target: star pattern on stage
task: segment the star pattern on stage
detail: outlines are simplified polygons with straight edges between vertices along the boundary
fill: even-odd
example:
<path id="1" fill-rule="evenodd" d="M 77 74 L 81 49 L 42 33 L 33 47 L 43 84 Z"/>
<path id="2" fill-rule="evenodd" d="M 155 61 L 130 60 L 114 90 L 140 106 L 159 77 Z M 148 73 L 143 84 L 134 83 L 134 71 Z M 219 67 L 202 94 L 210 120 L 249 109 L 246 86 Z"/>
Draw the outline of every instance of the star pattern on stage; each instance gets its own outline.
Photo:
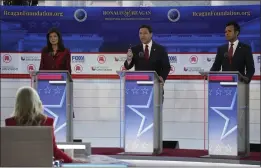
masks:
<path id="1" fill-rule="evenodd" d="M 209 89 L 208 92 L 209 96 L 213 95 L 212 94 L 212 89 Z"/>
<path id="2" fill-rule="evenodd" d="M 213 146 L 210 145 L 209 147 L 209 151 L 212 153 L 218 154 L 222 153 L 222 154 L 226 153 L 227 154 L 232 153 L 232 148 L 228 143 L 227 145 L 221 144 L 222 145 L 218 144 L 217 145 L 213 147 Z"/>
<path id="3" fill-rule="evenodd" d="M 130 90 L 134 93 L 132 94 L 138 94 L 139 89 L 137 89 L 136 87 Z"/>
<path id="4" fill-rule="evenodd" d="M 219 87 L 216 91 L 216 96 L 221 96 L 222 95 L 222 91 Z"/>
<path id="5" fill-rule="evenodd" d="M 38 94 L 41 94 L 42 89 L 38 89 Z"/>
<path id="6" fill-rule="evenodd" d="M 60 101 L 59 104 L 53 105 L 43 105 L 45 111 L 51 115 L 52 117 L 53 115 L 54 121 L 54 128 L 55 128 L 54 132 L 56 133 L 60 130 L 66 126 L 66 118 L 62 119 L 64 118 L 59 118 L 59 117 L 54 111 L 55 109 L 62 108 L 65 104 L 66 106 L 65 101 L 66 95 L 66 91 L 64 88 L 64 91 Z M 48 91 L 50 90 L 50 93 L 46 93 L 49 94 L 51 93 L 51 89 L 50 88 Z M 49 88 L 48 85 L 47 88 Z"/>
<path id="7" fill-rule="evenodd" d="M 136 109 L 149 109 L 152 102 L 153 96 L 153 89 L 150 94 L 149 98 L 147 102 L 147 104 L 143 105 L 127 105 L 128 109 L 129 108 L 135 113 L 139 116 L 141 117 L 141 122 L 137 133 L 137 137 L 139 137 L 153 127 L 153 124 L 151 120 L 151 123 L 145 128 L 144 129 L 144 125 L 147 117 L 144 115 L 138 110 Z"/>
<path id="8" fill-rule="evenodd" d="M 141 89 L 143 95 L 144 94 L 148 94 L 149 89 L 145 87 Z"/>
<path id="9" fill-rule="evenodd" d="M 125 89 L 125 93 L 128 94 L 129 93 L 129 89 Z"/>
<path id="10" fill-rule="evenodd" d="M 51 92 L 51 90 L 48 85 L 44 90 L 45 94 L 50 94 Z"/>
<path id="11" fill-rule="evenodd" d="M 224 124 L 222 133 L 220 139 L 221 140 L 222 140 L 226 137 L 232 133 L 237 129 L 237 125 L 234 125 L 230 130 L 226 130 L 228 129 L 228 125 L 231 119 L 227 116 L 222 113 L 221 111 L 224 110 L 230 110 L 230 111 L 234 109 L 237 96 L 237 92 L 235 91 L 231 104 L 229 107 L 209 107 L 221 117 L 225 120 L 225 124 Z"/>
<path id="12" fill-rule="evenodd" d="M 61 89 L 57 86 L 54 90 L 53 88 L 54 94 L 55 95 L 60 94 L 62 89 Z"/>
<path id="13" fill-rule="evenodd" d="M 226 88 L 223 90 L 222 90 L 219 88 L 218 88 L 214 91 L 216 92 L 216 96 L 232 96 L 233 91 L 231 90 L 232 89 Z M 212 95 L 212 91 L 210 88 L 209 93 L 210 97 Z"/>
<path id="14" fill-rule="evenodd" d="M 228 144 L 227 144 L 225 149 L 226 149 L 227 154 L 228 153 L 232 153 L 232 147 Z"/>
<path id="15" fill-rule="evenodd" d="M 232 94 L 232 90 L 230 89 L 225 89 L 224 91 L 226 96 L 231 96 Z"/>

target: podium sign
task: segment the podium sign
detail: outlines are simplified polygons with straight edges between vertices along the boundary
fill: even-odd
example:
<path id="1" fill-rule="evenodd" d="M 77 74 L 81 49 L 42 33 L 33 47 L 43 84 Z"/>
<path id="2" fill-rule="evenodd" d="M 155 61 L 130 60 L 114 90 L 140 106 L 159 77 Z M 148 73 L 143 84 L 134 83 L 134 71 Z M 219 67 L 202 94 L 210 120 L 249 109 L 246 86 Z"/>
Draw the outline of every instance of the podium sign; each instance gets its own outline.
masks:
<path id="1" fill-rule="evenodd" d="M 162 126 L 161 128 L 162 120 L 160 108 L 162 104 L 162 91 L 159 85 L 158 79 L 154 72 L 137 72 L 125 71 L 124 104 L 124 145 L 125 153 L 157 153 L 161 152 L 162 140 L 161 133 Z"/>
<path id="2" fill-rule="evenodd" d="M 209 72 L 208 75 L 208 133 L 209 156 L 220 156 L 231 157 L 246 156 L 249 152 L 249 85 L 244 83 L 241 79 L 241 75 L 237 72 Z"/>
<path id="3" fill-rule="evenodd" d="M 73 83 L 69 83 L 70 78 L 69 74 L 65 71 L 66 72 L 53 72 L 55 71 L 46 72 L 40 71 L 33 75 L 34 84 L 34 88 L 37 90 L 44 107 L 44 113 L 48 116 L 54 119 L 54 131 L 57 142 L 68 142 L 72 141 L 72 86 L 69 85 Z"/>
<path id="4" fill-rule="evenodd" d="M 209 155 L 238 155 L 237 142 L 237 115 L 238 105 L 237 100 L 238 96 L 237 91 L 238 75 L 234 74 L 209 74 L 209 94 L 208 98 L 209 102 L 208 113 L 209 120 L 208 124 L 209 144 Z"/>

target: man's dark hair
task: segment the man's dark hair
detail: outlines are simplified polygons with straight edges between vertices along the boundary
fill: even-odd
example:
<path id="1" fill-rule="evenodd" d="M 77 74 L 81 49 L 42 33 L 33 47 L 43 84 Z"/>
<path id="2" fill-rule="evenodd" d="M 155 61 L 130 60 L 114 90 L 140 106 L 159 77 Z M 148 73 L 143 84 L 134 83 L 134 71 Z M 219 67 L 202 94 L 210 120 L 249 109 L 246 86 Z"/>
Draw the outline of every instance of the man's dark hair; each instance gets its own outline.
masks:
<path id="1" fill-rule="evenodd" d="M 46 36 L 47 42 L 47 44 L 48 52 L 52 52 L 53 51 L 52 46 L 51 42 L 50 44 L 49 35 L 52 33 L 56 33 L 58 37 L 58 50 L 63 51 L 64 51 L 65 48 L 63 43 L 62 36 L 60 32 L 57 28 L 51 28 L 48 32 Z"/>
<path id="2" fill-rule="evenodd" d="M 230 21 L 232 22 L 228 22 L 226 25 L 226 27 L 229 26 L 233 26 L 234 28 L 235 33 L 237 30 L 238 32 L 238 36 L 240 33 L 240 27 L 238 23 L 234 21 Z"/>
<path id="3" fill-rule="evenodd" d="M 148 29 L 149 33 L 152 33 L 152 29 L 151 26 L 147 25 L 141 25 L 139 29 L 140 31 L 141 28 L 145 28 Z"/>

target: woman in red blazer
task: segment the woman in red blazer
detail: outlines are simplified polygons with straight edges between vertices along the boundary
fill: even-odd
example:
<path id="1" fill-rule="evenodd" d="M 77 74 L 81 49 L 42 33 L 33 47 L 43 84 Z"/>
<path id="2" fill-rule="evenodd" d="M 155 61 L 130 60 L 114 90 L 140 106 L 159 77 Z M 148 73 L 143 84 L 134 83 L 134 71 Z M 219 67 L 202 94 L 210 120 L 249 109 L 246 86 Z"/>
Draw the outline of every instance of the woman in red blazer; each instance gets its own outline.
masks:
<path id="1" fill-rule="evenodd" d="M 70 49 L 65 48 L 63 42 L 61 33 L 55 28 L 51 28 L 53 29 L 50 29 L 46 36 L 47 42 L 47 46 L 42 49 L 41 56 L 40 66 L 39 70 L 67 70 L 71 75 L 71 54 L 69 50 Z"/>
<path id="2" fill-rule="evenodd" d="M 8 117 L 5 121 L 6 126 L 53 126 L 54 121 L 53 119 L 48 117 L 43 114 L 43 110 L 42 103 L 37 92 L 32 88 L 30 87 L 23 87 L 18 90 L 16 97 L 13 117 L 9 118 Z M 81 162 L 82 161 L 74 160 L 67 155 L 57 147 L 55 140 L 54 131 L 53 133 L 53 151 L 55 160 L 61 160 L 65 163 L 77 162 Z"/>

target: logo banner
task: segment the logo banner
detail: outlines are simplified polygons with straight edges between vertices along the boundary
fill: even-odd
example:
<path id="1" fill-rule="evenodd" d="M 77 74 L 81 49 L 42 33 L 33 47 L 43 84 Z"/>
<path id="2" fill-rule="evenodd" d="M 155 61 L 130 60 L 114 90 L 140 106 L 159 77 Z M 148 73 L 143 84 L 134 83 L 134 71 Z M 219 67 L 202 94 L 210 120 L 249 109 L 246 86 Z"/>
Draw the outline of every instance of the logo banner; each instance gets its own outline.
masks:
<path id="1" fill-rule="evenodd" d="M 217 47 L 225 43 L 224 31 L 226 23 L 232 20 L 237 22 L 241 25 L 240 41 L 250 45 L 254 53 L 260 53 L 260 6 L 258 5 L 250 5 L 245 6 L 219 6 L 161 7 L 53 7 L 2 6 L 0 10 L 1 30 L 1 73 L 6 74 L 15 73 L 19 74 L 27 73 L 32 70 L 38 69 L 40 58 L 42 48 L 46 46 L 47 42 L 46 34 L 50 28 L 56 27 L 61 31 L 64 43 L 66 48 L 70 49 L 72 55 L 71 60 L 73 73 L 78 74 L 116 74 L 117 70 L 123 69 L 122 66 L 126 58 L 127 51 L 130 45 L 134 46 L 140 43 L 138 31 L 141 24 L 147 24 L 151 26 L 153 30 L 153 41 L 164 46 L 168 52 L 171 65 L 171 70 L 170 75 L 197 75 L 199 70 L 209 70 L 214 60 Z M 255 57 L 256 75 L 260 74 L 260 59 L 259 54 Z"/>

